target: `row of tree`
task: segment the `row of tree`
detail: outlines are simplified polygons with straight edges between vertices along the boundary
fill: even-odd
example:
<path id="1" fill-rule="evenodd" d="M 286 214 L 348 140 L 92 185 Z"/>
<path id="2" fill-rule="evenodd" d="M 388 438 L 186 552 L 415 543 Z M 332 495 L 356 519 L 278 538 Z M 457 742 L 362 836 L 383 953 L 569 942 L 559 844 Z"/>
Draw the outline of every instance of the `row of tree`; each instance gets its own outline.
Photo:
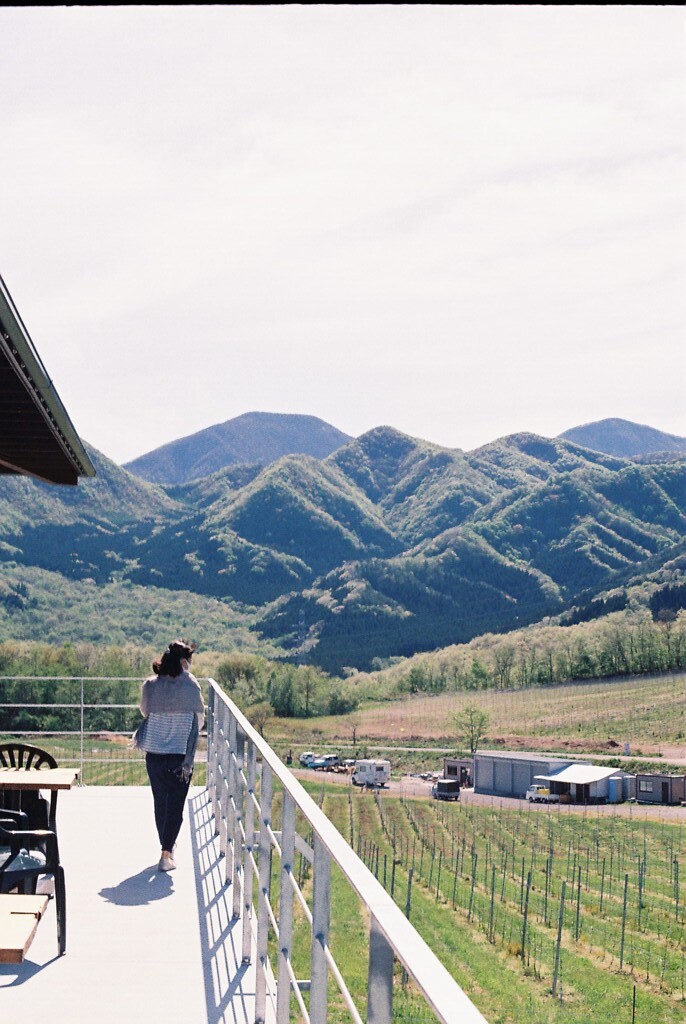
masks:
<path id="1" fill-rule="evenodd" d="M 246 713 L 261 733 L 270 717 L 308 718 L 313 716 L 345 714 L 357 708 L 358 698 L 351 685 L 339 679 L 331 678 L 313 666 L 276 663 L 255 655 L 235 653 L 222 659 L 216 666 L 215 678 Z"/>
<path id="2" fill-rule="evenodd" d="M 412 658 L 360 679 L 357 686 L 378 698 L 391 698 L 407 693 L 495 689 L 505 690 L 538 686 L 549 686 L 576 680 L 684 670 L 686 666 L 686 613 L 654 619 L 646 609 L 635 612 L 618 612 L 603 618 L 570 626 L 540 625 L 501 635 L 487 634 L 469 643 Z"/>
<path id="3" fill-rule="evenodd" d="M 74 645 L 67 643 L 56 646 L 23 642 L 0 642 L 0 699 L 0 731 L 39 729 L 53 731 L 78 729 L 82 688 L 84 704 L 138 704 L 140 681 L 150 673 L 152 654 L 132 646 L 103 648 L 89 644 Z M 237 652 L 193 665 L 199 676 L 212 674 L 261 731 L 271 716 L 305 718 L 328 714 L 344 714 L 356 708 L 358 699 L 351 686 L 338 679 L 333 679 L 314 667 L 271 661 L 261 656 Z M 139 715 L 135 709 L 86 709 L 86 730 L 128 731 L 134 727 Z M 48 677 L 38 684 L 34 677 Z"/>

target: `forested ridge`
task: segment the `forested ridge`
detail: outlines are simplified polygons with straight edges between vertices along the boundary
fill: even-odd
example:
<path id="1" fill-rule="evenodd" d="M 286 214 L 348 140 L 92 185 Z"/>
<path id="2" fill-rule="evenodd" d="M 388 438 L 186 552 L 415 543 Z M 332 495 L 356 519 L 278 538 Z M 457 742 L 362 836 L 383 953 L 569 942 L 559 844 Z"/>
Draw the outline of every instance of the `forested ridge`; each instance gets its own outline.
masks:
<path id="1" fill-rule="evenodd" d="M 382 426 L 346 444 L 324 459 L 291 453 L 263 467 L 232 465 L 193 482 L 161 486 L 143 481 L 89 448 L 99 474 L 76 489 L 50 487 L 24 479 L 0 480 L 0 638 L 157 643 L 176 620 L 197 640 L 209 637 L 216 650 L 266 650 L 338 674 L 345 668 L 369 669 L 374 661 L 467 642 L 482 634 L 505 632 L 556 615 L 574 616 L 612 591 L 651 579 L 650 587 L 682 580 L 686 509 L 686 461 L 682 458 L 645 464 L 586 449 L 566 440 L 517 433 L 471 452 L 443 448 Z"/>

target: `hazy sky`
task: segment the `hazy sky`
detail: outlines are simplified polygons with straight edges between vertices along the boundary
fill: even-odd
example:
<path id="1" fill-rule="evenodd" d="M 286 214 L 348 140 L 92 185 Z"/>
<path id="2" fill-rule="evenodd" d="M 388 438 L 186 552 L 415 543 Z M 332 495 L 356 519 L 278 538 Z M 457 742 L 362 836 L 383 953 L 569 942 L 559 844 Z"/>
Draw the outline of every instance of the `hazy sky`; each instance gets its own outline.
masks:
<path id="1" fill-rule="evenodd" d="M 0 8 L 0 103 L 3 159 L 0 174 L 0 270 L 80 435 L 120 463 L 171 440 L 251 410 L 314 414 L 355 435 L 380 424 L 465 450 L 522 429 L 550 436 L 584 422 L 616 415 L 685 436 L 684 387 L 686 383 L 685 160 L 686 63 L 683 7 L 613 6 L 284 6 Z"/>

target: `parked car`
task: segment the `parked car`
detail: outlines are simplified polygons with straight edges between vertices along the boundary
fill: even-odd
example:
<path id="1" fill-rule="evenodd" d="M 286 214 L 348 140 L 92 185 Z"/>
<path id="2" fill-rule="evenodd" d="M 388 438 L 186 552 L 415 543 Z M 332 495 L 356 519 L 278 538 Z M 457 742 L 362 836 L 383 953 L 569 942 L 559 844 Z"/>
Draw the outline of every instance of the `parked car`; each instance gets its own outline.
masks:
<path id="1" fill-rule="evenodd" d="M 313 751 L 308 751 L 303 753 L 299 757 L 299 762 L 303 767 L 308 767 L 310 762 L 315 759 L 315 755 Z"/>
<path id="2" fill-rule="evenodd" d="M 444 779 L 442 778 L 435 781 L 431 791 L 433 798 L 439 800 L 454 801 L 459 800 L 460 792 L 460 782 L 456 779 Z"/>
<path id="3" fill-rule="evenodd" d="M 542 802 L 547 803 L 560 802 L 560 798 L 559 794 L 552 794 L 548 788 L 540 784 L 533 784 L 526 790 L 526 800 L 529 802 Z"/>
<path id="4" fill-rule="evenodd" d="M 340 763 L 340 757 L 336 754 L 328 754 L 314 759 L 314 761 L 308 766 L 317 770 L 333 770 L 338 767 Z"/>

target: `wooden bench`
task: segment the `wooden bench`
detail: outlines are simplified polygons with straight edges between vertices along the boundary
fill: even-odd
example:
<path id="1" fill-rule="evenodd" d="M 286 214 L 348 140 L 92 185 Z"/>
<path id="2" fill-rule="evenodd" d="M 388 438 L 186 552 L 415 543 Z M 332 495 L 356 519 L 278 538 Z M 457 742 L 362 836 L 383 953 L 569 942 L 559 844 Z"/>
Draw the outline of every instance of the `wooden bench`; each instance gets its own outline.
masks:
<path id="1" fill-rule="evenodd" d="M 47 908 L 49 900 L 48 896 L 36 895 L 5 894 L 0 896 L 0 963 L 15 964 L 23 962 L 36 933 L 39 923 Z"/>

